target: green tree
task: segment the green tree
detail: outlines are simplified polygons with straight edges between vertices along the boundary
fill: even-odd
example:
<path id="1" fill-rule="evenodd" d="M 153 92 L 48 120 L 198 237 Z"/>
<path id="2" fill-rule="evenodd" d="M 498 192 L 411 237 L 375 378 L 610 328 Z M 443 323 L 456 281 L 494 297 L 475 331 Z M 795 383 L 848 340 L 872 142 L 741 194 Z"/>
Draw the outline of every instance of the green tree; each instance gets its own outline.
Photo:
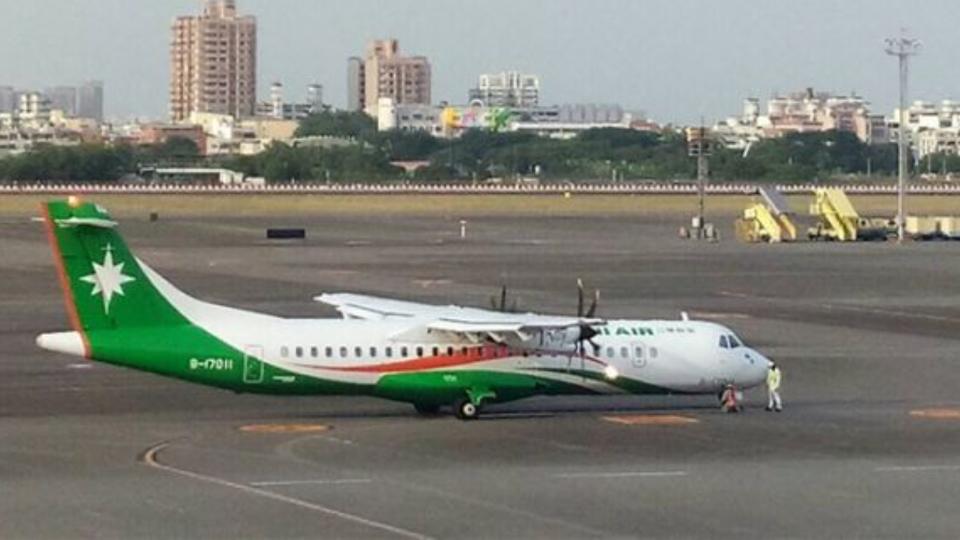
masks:
<path id="1" fill-rule="evenodd" d="M 377 125 L 374 119 L 362 112 L 356 111 L 334 111 L 326 110 L 321 112 L 312 114 L 301 121 L 295 133 L 295 137 L 320 136 L 330 136 L 355 138 L 362 141 L 367 141 L 376 137 L 377 131 Z"/>

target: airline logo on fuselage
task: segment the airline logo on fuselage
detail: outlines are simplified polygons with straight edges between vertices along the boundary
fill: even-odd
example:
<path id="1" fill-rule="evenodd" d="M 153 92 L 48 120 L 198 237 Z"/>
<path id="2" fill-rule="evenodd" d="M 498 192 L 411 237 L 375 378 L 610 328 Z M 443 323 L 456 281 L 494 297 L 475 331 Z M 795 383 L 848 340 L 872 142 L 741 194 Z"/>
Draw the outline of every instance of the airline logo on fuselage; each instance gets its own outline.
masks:
<path id="1" fill-rule="evenodd" d="M 594 328 L 598 333 L 599 335 L 612 336 L 654 336 L 654 331 L 652 328 L 639 326 L 612 326 L 600 326 Z"/>

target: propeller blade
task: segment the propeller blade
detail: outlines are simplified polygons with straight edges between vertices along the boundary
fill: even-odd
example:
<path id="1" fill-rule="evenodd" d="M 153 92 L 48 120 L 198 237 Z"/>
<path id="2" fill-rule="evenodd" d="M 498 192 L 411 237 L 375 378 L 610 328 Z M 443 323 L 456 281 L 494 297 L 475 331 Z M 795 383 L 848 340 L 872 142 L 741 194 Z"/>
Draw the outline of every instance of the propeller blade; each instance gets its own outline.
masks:
<path id="1" fill-rule="evenodd" d="M 579 318 L 583 317 L 584 311 L 583 282 L 579 277 L 577 280 L 578 296 L 577 313 L 577 317 Z"/>
<path id="2" fill-rule="evenodd" d="M 499 310 L 505 312 L 506 308 L 507 288 L 505 284 L 501 288 L 500 301 L 500 305 Z"/>
<path id="3" fill-rule="evenodd" d="M 600 297 L 600 293 L 599 289 L 595 289 L 593 299 L 591 304 L 586 313 L 586 318 L 592 318 L 595 316 L 598 305 Z"/>
<path id="4" fill-rule="evenodd" d="M 584 324 L 579 325 L 579 335 L 577 341 L 580 342 L 585 341 L 589 341 L 599 333 L 592 326 Z"/>

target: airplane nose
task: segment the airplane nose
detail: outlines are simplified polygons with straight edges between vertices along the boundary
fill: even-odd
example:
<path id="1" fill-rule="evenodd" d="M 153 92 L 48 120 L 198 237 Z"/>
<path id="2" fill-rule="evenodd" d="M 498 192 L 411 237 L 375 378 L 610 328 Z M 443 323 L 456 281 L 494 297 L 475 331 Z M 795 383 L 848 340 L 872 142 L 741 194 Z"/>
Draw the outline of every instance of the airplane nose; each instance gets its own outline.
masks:
<path id="1" fill-rule="evenodd" d="M 748 385 L 753 386 L 760 385 L 766 380 L 767 372 L 772 361 L 767 358 L 755 350 L 751 349 L 747 353 L 753 361 L 750 366 L 749 373 L 749 378 Z"/>

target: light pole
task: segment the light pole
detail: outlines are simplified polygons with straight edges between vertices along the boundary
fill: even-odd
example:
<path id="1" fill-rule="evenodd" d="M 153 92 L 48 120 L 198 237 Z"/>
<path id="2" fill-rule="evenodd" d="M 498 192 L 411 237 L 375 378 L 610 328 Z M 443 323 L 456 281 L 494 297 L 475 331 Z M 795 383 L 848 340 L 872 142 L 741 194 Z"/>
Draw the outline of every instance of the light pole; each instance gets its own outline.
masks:
<path id="1" fill-rule="evenodd" d="M 904 238 L 904 224 L 905 220 L 904 201 L 906 187 L 907 165 L 907 146 L 905 125 L 909 118 L 906 110 L 907 103 L 908 58 L 919 53 L 922 46 L 919 40 L 911 39 L 902 35 L 898 38 L 889 38 L 885 40 L 885 52 L 889 55 L 898 57 L 899 63 L 899 108 L 898 131 L 898 192 L 897 229 L 898 243 L 902 243 Z"/>

